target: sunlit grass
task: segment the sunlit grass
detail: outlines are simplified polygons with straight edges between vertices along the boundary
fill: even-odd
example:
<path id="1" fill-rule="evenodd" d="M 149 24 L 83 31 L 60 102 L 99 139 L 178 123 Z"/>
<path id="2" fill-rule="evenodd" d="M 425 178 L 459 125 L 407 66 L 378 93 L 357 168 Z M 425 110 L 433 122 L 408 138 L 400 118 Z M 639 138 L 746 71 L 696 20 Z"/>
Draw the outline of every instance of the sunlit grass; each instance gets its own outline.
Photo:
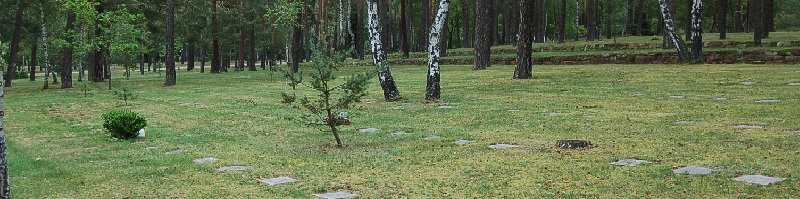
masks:
<path id="1" fill-rule="evenodd" d="M 442 71 L 442 103 L 424 102 L 425 66 L 391 66 L 404 100 L 384 103 L 377 80 L 373 80 L 368 98 L 350 113 L 353 124 L 343 128 L 343 140 L 348 147 L 337 149 L 332 136 L 286 118 L 296 118 L 305 112 L 279 103 L 280 93 L 288 90 L 281 75 L 264 71 L 209 74 L 179 71 L 177 87 L 163 87 L 164 77 L 154 73 L 134 75 L 126 82 L 140 97 L 127 106 L 105 89 L 106 83 L 91 84 L 90 97 L 84 97 L 79 89 L 41 90 L 40 82 L 17 81 L 6 92 L 6 123 L 12 190 L 17 198 L 306 198 L 311 194 L 344 189 L 371 198 L 649 198 L 784 198 L 800 194 L 797 178 L 800 150 L 800 122 L 797 117 L 800 87 L 786 84 L 800 81 L 800 66 L 792 65 L 588 65 L 584 66 L 535 66 L 533 80 L 512 80 L 513 66 L 495 66 L 483 71 L 472 71 L 470 66 L 443 66 Z M 131 141 L 113 141 L 102 130 L 100 116 L 106 110 L 125 108 L 144 114 L 148 118 L 147 137 Z M 759 186 L 733 181 L 733 177 L 747 174 L 765 174 L 789 179 L 775 185 Z M 558 139 L 584 139 L 593 141 L 597 147 L 588 150 L 562 151 L 552 147 Z M 690 165 L 713 167 L 722 170 L 706 176 L 674 175 L 671 169 Z M 613 167 L 607 163 L 626 158 L 648 159 L 654 164 L 638 167 Z M 272 187 L 257 183 L 259 178 L 290 176 L 301 181 Z M 248 165 L 249 171 L 225 173 L 214 170 L 220 166 Z M 497 143 L 518 144 L 521 148 L 491 151 L 486 145 Z M 212 164 L 196 165 L 191 160 L 211 156 L 222 159 Z M 339 75 L 368 71 L 370 67 L 345 67 Z M 764 129 L 742 130 L 730 128 L 738 124 L 763 125 Z M 370 134 L 357 133 L 356 128 L 380 127 L 381 132 Z M 477 140 L 473 144 L 458 146 L 450 143 L 459 139 Z M 779 103 L 755 103 L 763 99 L 779 99 Z M 677 120 L 695 121 L 690 125 L 674 125 Z M 403 136 L 390 136 L 395 130 L 413 134 Z M 436 134 L 442 139 L 427 141 L 420 139 Z M 184 153 L 164 155 L 175 149 L 187 149 Z M 436 109 L 444 104 L 456 107 L 452 109 Z M 714 101 L 715 97 L 727 97 L 728 101 Z M 739 84 L 745 81 L 757 82 L 749 86 Z M 562 116 L 547 116 L 551 112 L 560 112 Z M 680 94 L 684 99 L 669 98 Z"/>

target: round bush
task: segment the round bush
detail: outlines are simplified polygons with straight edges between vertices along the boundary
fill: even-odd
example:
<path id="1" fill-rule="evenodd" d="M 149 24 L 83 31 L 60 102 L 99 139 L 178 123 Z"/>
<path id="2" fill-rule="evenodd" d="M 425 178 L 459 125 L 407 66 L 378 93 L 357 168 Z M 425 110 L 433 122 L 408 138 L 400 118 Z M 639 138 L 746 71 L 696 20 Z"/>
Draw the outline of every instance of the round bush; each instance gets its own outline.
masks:
<path id="1" fill-rule="evenodd" d="M 134 138 L 138 136 L 138 130 L 144 128 L 147 124 L 146 119 L 138 113 L 133 112 L 129 110 L 114 110 L 106 113 L 101 116 L 104 120 L 103 127 L 110 133 L 112 137 L 117 138 L 123 139 Z"/>

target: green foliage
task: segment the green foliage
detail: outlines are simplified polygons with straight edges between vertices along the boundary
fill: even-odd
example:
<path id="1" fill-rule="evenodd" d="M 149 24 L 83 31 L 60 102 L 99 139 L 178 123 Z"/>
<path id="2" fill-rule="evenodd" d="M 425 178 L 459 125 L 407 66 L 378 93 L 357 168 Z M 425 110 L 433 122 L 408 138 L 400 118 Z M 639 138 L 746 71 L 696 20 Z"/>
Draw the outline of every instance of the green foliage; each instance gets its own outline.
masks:
<path id="1" fill-rule="evenodd" d="M 267 9 L 267 14 L 264 16 L 271 19 L 273 25 L 280 27 L 293 27 L 302 24 L 296 24 L 296 18 L 298 13 L 302 12 L 302 3 L 297 1 L 280 0 L 280 2 L 274 4 L 274 7 Z"/>
<path id="2" fill-rule="evenodd" d="M 15 79 L 24 79 L 29 77 L 28 71 L 16 71 Z"/>
<path id="3" fill-rule="evenodd" d="M 111 135 L 111 137 L 121 139 L 126 139 L 133 138 L 137 137 L 139 129 L 141 129 L 147 126 L 147 122 L 145 118 L 141 115 L 135 112 L 128 110 L 122 109 L 124 110 L 114 110 L 104 113 L 102 117 L 104 121 L 103 126 Z"/>
<path id="4" fill-rule="evenodd" d="M 123 100 L 124 101 L 126 106 L 128 106 L 128 101 L 131 100 L 132 100 L 137 98 L 137 95 L 135 94 L 130 86 L 123 84 L 122 84 L 119 89 L 115 90 L 113 90 L 113 94 L 119 99 Z"/>

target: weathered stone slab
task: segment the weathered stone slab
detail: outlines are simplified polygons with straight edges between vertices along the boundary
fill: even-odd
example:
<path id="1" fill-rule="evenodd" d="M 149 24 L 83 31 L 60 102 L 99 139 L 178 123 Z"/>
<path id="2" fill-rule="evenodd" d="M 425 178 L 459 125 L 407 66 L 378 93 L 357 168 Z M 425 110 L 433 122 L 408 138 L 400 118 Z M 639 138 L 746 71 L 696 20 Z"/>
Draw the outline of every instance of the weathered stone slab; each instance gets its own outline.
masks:
<path id="1" fill-rule="evenodd" d="M 775 103 L 780 102 L 780 100 L 770 99 L 767 99 L 763 100 L 755 101 L 758 103 Z"/>
<path id="2" fill-rule="evenodd" d="M 357 130 L 361 133 L 375 133 L 381 130 L 377 128 L 362 128 L 364 129 L 359 129 Z"/>
<path id="3" fill-rule="evenodd" d="M 351 198 L 358 197 L 358 195 L 356 194 L 349 193 L 340 191 L 340 192 L 329 193 L 319 194 L 312 194 L 315 196 L 320 198 L 329 199 L 336 199 Z"/>
<path id="4" fill-rule="evenodd" d="M 682 174 L 699 175 L 703 175 L 708 174 L 712 172 L 716 171 L 716 170 L 704 167 L 694 166 L 687 166 L 689 167 L 685 167 L 673 170 L 675 172 L 673 173 Z"/>
<path id="5" fill-rule="evenodd" d="M 598 118 L 596 116 L 590 115 L 586 115 L 582 117 L 586 118 Z"/>
<path id="6" fill-rule="evenodd" d="M 275 177 L 277 178 L 263 179 L 259 180 L 259 182 L 272 186 L 280 184 L 295 182 L 298 180 L 288 177 Z"/>
<path id="7" fill-rule="evenodd" d="M 207 158 L 202 158 L 193 160 L 193 161 L 195 164 L 199 164 L 212 163 L 218 161 L 219 159 L 212 157 L 205 157 Z"/>
<path id="8" fill-rule="evenodd" d="M 751 85 L 755 84 L 755 82 L 741 82 L 742 85 Z"/>
<path id="9" fill-rule="evenodd" d="M 545 114 L 548 116 L 555 117 L 564 115 L 563 113 L 555 112 L 550 112 Z"/>
<path id="10" fill-rule="evenodd" d="M 638 166 L 644 164 L 648 164 L 652 162 L 650 162 L 645 160 L 629 159 L 624 159 L 618 161 L 609 163 L 609 164 L 619 166 Z"/>
<path id="11" fill-rule="evenodd" d="M 671 98 L 676 99 L 682 99 L 686 97 L 684 96 L 677 95 L 668 96 Z"/>
<path id="12" fill-rule="evenodd" d="M 779 182 L 786 180 L 783 178 L 778 178 L 760 175 L 746 175 L 735 178 L 734 179 L 734 180 L 744 182 L 762 185 L 768 185 Z"/>
<path id="13" fill-rule="evenodd" d="M 427 137 L 421 139 L 423 140 L 433 140 L 442 138 L 439 136 L 432 135 L 434 136 L 429 136 Z"/>
<path id="14" fill-rule="evenodd" d="M 396 132 L 389 134 L 393 136 L 399 136 L 412 134 L 410 133 L 404 132 L 402 131 L 398 131 L 400 132 Z"/>
<path id="15" fill-rule="evenodd" d="M 673 124 L 680 125 L 688 125 L 696 123 L 693 121 L 685 121 L 681 120 L 679 121 L 674 121 Z"/>
<path id="16" fill-rule="evenodd" d="M 590 141 L 582 140 L 558 140 L 556 144 L 556 146 L 562 149 L 577 149 L 590 147 L 593 145 Z"/>
<path id="17" fill-rule="evenodd" d="M 512 113 L 516 112 L 520 112 L 520 110 L 516 110 L 512 109 L 513 110 L 508 110 L 508 112 L 512 112 Z"/>
<path id="18" fill-rule="evenodd" d="M 789 86 L 800 86 L 800 83 L 788 83 L 790 84 L 786 84 Z"/>
<path id="19" fill-rule="evenodd" d="M 236 171 L 243 171 L 248 169 L 248 167 L 244 166 L 227 166 L 216 169 L 219 171 L 225 172 Z"/>
<path id="20" fill-rule="evenodd" d="M 188 150 L 180 149 L 176 149 L 178 150 L 168 151 L 170 152 L 165 152 L 165 155 L 171 155 L 185 152 Z"/>
<path id="21" fill-rule="evenodd" d="M 457 140 L 452 143 L 459 145 L 464 145 L 475 142 L 474 140 L 467 140 L 459 139 L 461 140 Z"/>
<path id="22" fill-rule="evenodd" d="M 743 124 L 738 125 L 732 126 L 732 128 L 739 129 L 759 129 L 764 128 L 763 126 L 753 125 Z"/>
<path id="23" fill-rule="evenodd" d="M 714 100 L 719 101 L 723 101 L 728 100 L 728 98 L 720 97 L 716 97 L 718 98 L 714 98 Z"/>
<path id="24" fill-rule="evenodd" d="M 435 108 L 444 109 L 452 109 L 456 107 L 444 105 L 443 106 L 439 106 Z"/>
<path id="25" fill-rule="evenodd" d="M 519 145 L 502 144 L 496 144 L 494 145 L 490 145 L 487 147 L 494 149 L 500 149 L 517 148 L 518 146 Z"/>
<path id="26" fill-rule="evenodd" d="M 638 96 L 636 97 L 641 96 L 645 96 L 648 94 L 640 93 L 634 93 L 636 94 L 631 94 L 631 96 Z"/>

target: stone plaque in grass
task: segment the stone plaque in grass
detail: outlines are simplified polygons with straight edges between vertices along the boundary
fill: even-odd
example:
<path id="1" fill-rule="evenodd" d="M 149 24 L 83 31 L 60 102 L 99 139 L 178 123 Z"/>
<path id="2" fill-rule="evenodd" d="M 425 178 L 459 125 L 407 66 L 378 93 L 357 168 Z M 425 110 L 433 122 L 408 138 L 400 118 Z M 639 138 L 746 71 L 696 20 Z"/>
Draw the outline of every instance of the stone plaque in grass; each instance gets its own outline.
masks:
<path id="1" fill-rule="evenodd" d="M 762 185 L 767 185 L 779 182 L 780 182 L 786 179 L 782 178 L 778 178 L 760 175 L 746 175 L 735 178 L 734 179 L 734 180 L 744 182 Z"/>
<path id="2" fill-rule="evenodd" d="M 738 125 L 732 126 L 732 128 L 739 129 L 760 129 L 764 128 L 763 126 L 753 125 L 743 124 Z"/>
<path id="3" fill-rule="evenodd" d="M 751 85 L 755 84 L 755 82 L 741 82 L 742 85 Z"/>
<path id="4" fill-rule="evenodd" d="M 685 96 L 677 95 L 668 96 L 671 98 L 676 99 L 681 99 L 685 98 Z"/>
<path id="5" fill-rule="evenodd" d="M 436 108 L 443 109 L 452 109 L 456 107 L 445 105 L 441 106 L 439 106 Z"/>
<path id="6" fill-rule="evenodd" d="M 500 149 L 517 148 L 518 146 L 519 145 L 503 144 L 496 144 L 494 145 L 490 145 L 487 147 L 494 149 Z"/>
<path id="7" fill-rule="evenodd" d="M 362 129 L 358 129 L 359 132 L 364 133 L 375 133 L 381 130 L 377 128 L 364 128 Z"/>
<path id="8" fill-rule="evenodd" d="M 259 180 L 259 182 L 272 186 L 280 184 L 295 182 L 298 180 L 288 177 L 275 177 L 277 178 L 263 179 Z"/>
<path id="9" fill-rule="evenodd" d="M 645 160 L 631 159 L 624 159 L 618 161 L 609 163 L 609 164 L 619 166 L 636 166 L 652 163 L 650 162 Z"/>
<path id="10" fill-rule="evenodd" d="M 219 171 L 225 172 L 238 171 L 243 171 L 248 169 L 248 167 L 244 166 L 227 166 L 216 169 Z"/>
<path id="11" fill-rule="evenodd" d="M 635 96 L 636 97 L 640 96 L 644 96 L 647 94 L 641 93 L 634 93 L 636 94 L 631 94 L 631 96 Z"/>
<path id="12" fill-rule="evenodd" d="M 457 140 L 452 143 L 459 145 L 464 145 L 475 142 L 474 140 L 467 140 L 459 139 L 461 140 Z"/>
<path id="13" fill-rule="evenodd" d="M 398 132 L 394 132 L 389 135 L 396 136 L 408 135 L 412 133 L 402 132 L 404 131 L 400 131 Z"/>
<path id="14" fill-rule="evenodd" d="M 800 83 L 788 83 L 790 84 L 786 84 L 789 86 L 800 86 Z"/>
<path id="15" fill-rule="evenodd" d="M 720 97 L 716 97 L 718 98 L 714 98 L 714 100 L 719 101 L 723 101 L 728 100 L 728 98 Z"/>
<path id="16" fill-rule="evenodd" d="M 172 151 L 166 152 L 165 151 L 165 155 L 171 155 L 181 153 L 183 153 L 187 151 L 183 149 L 177 149 Z"/>
<path id="17" fill-rule="evenodd" d="M 685 167 L 673 170 L 675 172 L 673 173 L 682 174 L 699 175 L 703 175 L 708 174 L 715 171 L 714 169 L 706 168 L 707 167 L 691 166 L 687 166 L 689 167 Z"/>
<path id="18" fill-rule="evenodd" d="M 520 110 L 516 110 L 512 109 L 513 110 L 508 110 L 508 112 L 513 112 L 511 113 L 520 112 Z"/>
<path id="19" fill-rule="evenodd" d="M 350 198 L 359 197 L 357 196 L 359 195 L 346 192 L 344 192 L 340 191 L 340 192 L 327 193 L 321 194 L 312 194 L 315 196 L 320 198 L 329 199 L 337 199 Z"/>
<path id="20" fill-rule="evenodd" d="M 555 117 L 564 115 L 563 113 L 555 112 L 550 112 L 545 114 L 548 116 Z"/>
<path id="21" fill-rule="evenodd" d="M 770 99 L 764 99 L 766 100 L 761 100 L 755 101 L 758 103 L 775 103 L 780 102 L 780 100 Z"/>
<path id="22" fill-rule="evenodd" d="M 693 121 L 680 120 L 678 121 L 674 121 L 673 124 L 680 125 L 688 125 L 696 123 Z"/>
<path id="23" fill-rule="evenodd" d="M 556 144 L 556 146 L 562 149 L 579 149 L 591 147 L 593 145 L 590 141 L 582 140 L 558 140 Z"/>
<path id="24" fill-rule="evenodd" d="M 219 159 L 212 157 L 205 157 L 207 158 L 202 158 L 193 160 L 194 163 L 197 164 L 201 164 L 212 163 L 218 161 Z"/>
<path id="25" fill-rule="evenodd" d="M 434 136 L 429 136 L 427 137 L 421 139 L 423 140 L 433 140 L 442 138 L 439 136 L 432 135 Z"/>

